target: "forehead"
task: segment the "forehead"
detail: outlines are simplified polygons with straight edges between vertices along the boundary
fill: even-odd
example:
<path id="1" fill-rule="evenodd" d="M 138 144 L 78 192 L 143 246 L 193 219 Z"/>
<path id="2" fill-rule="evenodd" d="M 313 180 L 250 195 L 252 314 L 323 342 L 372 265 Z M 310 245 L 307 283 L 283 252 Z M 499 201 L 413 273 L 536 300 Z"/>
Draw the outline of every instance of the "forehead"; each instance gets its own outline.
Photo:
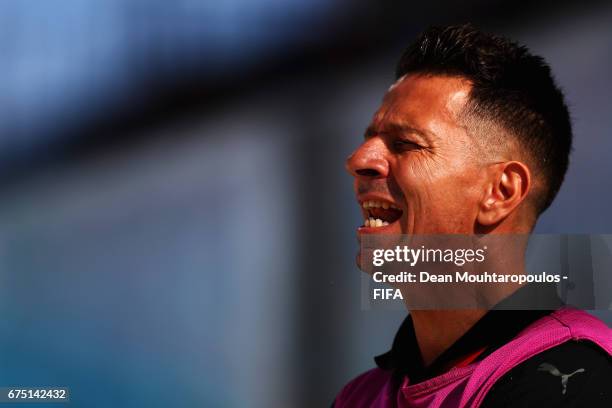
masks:
<path id="1" fill-rule="evenodd" d="M 389 90 L 383 100 L 382 104 L 374 116 L 371 126 L 381 131 L 390 126 L 400 124 L 420 129 L 435 136 L 441 136 L 451 128 L 461 127 L 458 118 L 468 99 L 471 86 L 468 80 L 459 77 L 422 75 L 411 75 L 400 78 Z"/>

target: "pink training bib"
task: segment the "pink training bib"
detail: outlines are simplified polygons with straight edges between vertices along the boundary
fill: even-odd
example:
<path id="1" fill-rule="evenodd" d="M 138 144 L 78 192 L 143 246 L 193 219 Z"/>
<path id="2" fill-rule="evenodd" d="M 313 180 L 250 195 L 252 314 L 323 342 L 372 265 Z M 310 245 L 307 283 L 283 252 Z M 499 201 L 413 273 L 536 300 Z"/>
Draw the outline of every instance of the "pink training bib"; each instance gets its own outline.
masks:
<path id="1" fill-rule="evenodd" d="M 592 341 L 612 356 L 612 329 L 590 314 L 570 307 L 564 307 L 534 322 L 521 332 L 512 340 L 482 360 L 463 367 L 456 367 L 441 375 L 416 384 L 411 384 L 409 378 L 405 378 L 399 389 L 392 383 L 392 372 L 378 368 L 370 370 L 348 383 L 337 396 L 334 408 L 382 408 L 393 407 L 436 408 L 479 407 L 487 393 L 496 382 L 511 369 L 535 355 L 570 340 Z"/>

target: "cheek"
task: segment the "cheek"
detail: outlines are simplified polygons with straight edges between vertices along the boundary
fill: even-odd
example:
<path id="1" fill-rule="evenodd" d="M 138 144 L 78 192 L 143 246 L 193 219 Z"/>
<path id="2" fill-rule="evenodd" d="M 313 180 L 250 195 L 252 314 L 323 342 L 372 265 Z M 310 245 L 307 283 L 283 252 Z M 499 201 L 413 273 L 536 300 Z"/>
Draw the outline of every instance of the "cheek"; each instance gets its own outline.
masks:
<path id="1" fill-rule="evenodd" d="M 425 201 L 429 201 L 429 198 L 438 198 L 443 197 L 449 185 L 453 185 L 451 167 L 441 159 L 433 156 L 427 156 L 419 152 L 415 152 L 408 155 L 398 162 L 397 180 L 400 187 L 409 201 L 410 204 L 414 205 Z"/>
<path id="2" fill-rule="evenodd" d="M 409 160 L 405 160 L 398 163 L 397 180 L 407 199 L 409 209 L 417 213 L 414 215 L 435 215 L 446 218 L 449 222 L 461 215 L 466 216 L 472 212 L 477 199 L 477 191 L 475 187 L 479 178 L 477 170 L 467 163 L 447 161 L 431 157 L 419 156 L 415 155 Z"/>

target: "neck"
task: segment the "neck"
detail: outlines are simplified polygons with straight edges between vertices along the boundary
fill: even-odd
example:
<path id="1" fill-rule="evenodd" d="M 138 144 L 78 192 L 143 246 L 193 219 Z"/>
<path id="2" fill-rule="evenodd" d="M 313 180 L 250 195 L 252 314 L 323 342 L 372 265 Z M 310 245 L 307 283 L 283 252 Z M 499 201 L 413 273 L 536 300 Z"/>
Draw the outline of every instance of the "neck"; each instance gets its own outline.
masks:
<path id="1" fill-rule="evenodd" d="M 428 366 L 472 327 L 488 312 L 488 308 L 475 308 L 469 309 L 423 310 L 411 310 L 411 314 L 416 337 L 424 365 Z M 488 285 L 484 291 L 479 291 L 480 299 L 484 301 L 485 307 L 491 307 L 517 290 L 521 285 L 511 283 L 501 285 Z M 523 268 L 518 268 L 518 274 L 524 274 Z M 497 270 L 504 271 L 504 268 L 500 266 Z"/>
<path id="2" fill-rule="evenodd" d="M 411 312 L 412 319 L 418 345 L 420 350 L 424 365 L 428 366 L 474 325 L 487 311 L 480 309 L 472 310 L 416 310 Z"/>
<path id="3" fill-rule="evenodd" d="M 411 314 L 417 342 L 420 350 L 422 359 L 425 366 L 431 365 L 437 357 L 449 348 L 487 313 L 488 309 L 517 290 L 521 286 L 516 283 L 485 284 L 481 287 L 477 285 L 467 286 L 444 287 L 446 299 L 456 299 L 459 306 L 463 300 L 468 301 L 476 300 L 473 308 L 433 310 L 411 310 L 410 301 L 406 304 Z M 524 256 L 528 234 L 507 236 L 492 235 L 487 241 L 482 241 L 480 245 L 488 245 L 488 251 L 486 261 L 471 273 L 480 273 L 484 271 L 493 271 L 499 274 L 524 274 Z M 437 298 L 438 292 L 433 290 L 428 305 Z M 427 292 L 421 292 L 418 298 L 421 302 L 423 296 L 427 296 Z M 410 299 L 409 293 L 403 299 Z"/>

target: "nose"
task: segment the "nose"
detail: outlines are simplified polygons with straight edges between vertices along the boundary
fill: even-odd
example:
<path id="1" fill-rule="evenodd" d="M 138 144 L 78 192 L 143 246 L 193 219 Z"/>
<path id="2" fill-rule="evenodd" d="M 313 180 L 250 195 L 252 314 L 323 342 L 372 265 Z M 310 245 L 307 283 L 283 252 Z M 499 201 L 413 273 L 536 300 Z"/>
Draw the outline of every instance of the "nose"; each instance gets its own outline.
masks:
<path id="1" fill-rule="evenodd" d="M 347 159 L 346 164 L 346 168 L 349 173 L 356 178 L 386 178 L 389 173 L 389 164 L 384 155 L 385 146 L 383 141 L 375 137 L 366 141 L 355 150 Z"/>

